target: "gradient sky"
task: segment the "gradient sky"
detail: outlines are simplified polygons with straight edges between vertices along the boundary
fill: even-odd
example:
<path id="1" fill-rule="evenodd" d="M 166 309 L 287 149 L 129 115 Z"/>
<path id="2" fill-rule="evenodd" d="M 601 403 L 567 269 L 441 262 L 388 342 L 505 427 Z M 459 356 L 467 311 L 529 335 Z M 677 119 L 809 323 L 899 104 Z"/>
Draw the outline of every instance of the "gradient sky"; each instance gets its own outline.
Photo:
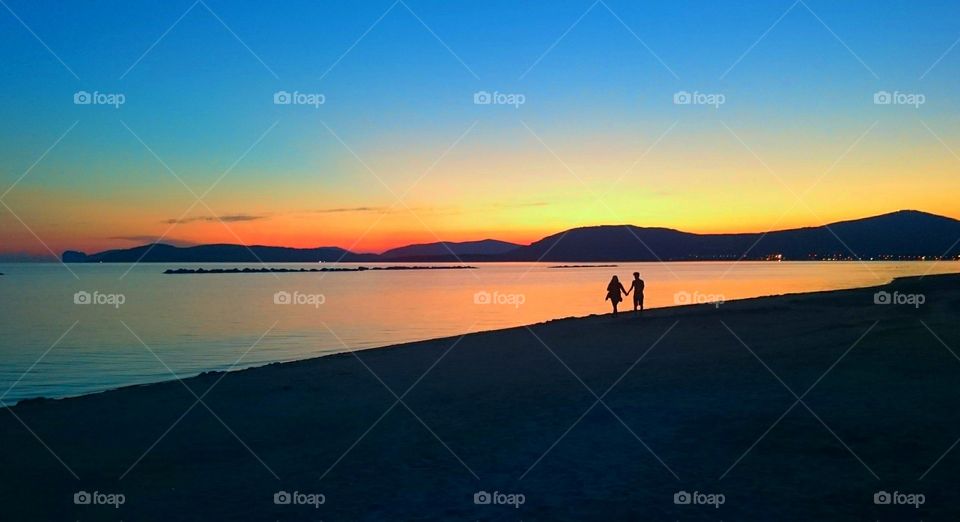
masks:
<path id="1" fill-rule="evenodd" d="M 128 247 L 160 237 L 175 244 L 219 242 L 300 246 L 338 245 L 357 251 L 375 251 L 412 242 L 497 238 L 525 243 L 573 226 L 622 223 L 705 232 L 751 231 L 811 225 L 911 208 L 960 218 L 960 95 L 960 4 L 952 1 L 836 2 L 822 0 L 741 2 L 606 2 L 296 1 L 268 7 L 261 2 L 180 0 L 50 4 L 23 0 L 4 0 L 0 13 L 0 253 L 5 256 Z M 273 104 L 274 91 L 322 93 L 327 102 L 319 107 Z M 74 92 L 122 93 L 127 101 L 120 107 L 73 104 Z M 674 92 L 721 93 L 727 101 L 719 107 L 673 104 Z M 875 91 L 924 94 L 923 106 L 874 105 Z M 523 106 L 473 104 L 475 91 L 523 94 Z"/>

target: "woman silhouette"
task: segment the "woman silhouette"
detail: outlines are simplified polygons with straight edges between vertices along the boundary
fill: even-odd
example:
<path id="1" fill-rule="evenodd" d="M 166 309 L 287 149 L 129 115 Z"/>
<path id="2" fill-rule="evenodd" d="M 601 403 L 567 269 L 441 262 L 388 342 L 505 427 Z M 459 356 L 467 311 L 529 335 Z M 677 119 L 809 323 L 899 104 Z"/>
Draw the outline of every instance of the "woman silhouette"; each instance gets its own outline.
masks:
<path id="1" fill-rule="evenodd" d="M 613 314 L 617 314 L 618 310 L 617 309 L 618 305 L 622 300 L 622 296 L 627 294 L 627 293 L 623 286 L 619 281 L 617 276 L 615 274 L 607 286 L 607 294 L 605 300 L 610 300 L 613 308 Z"/>

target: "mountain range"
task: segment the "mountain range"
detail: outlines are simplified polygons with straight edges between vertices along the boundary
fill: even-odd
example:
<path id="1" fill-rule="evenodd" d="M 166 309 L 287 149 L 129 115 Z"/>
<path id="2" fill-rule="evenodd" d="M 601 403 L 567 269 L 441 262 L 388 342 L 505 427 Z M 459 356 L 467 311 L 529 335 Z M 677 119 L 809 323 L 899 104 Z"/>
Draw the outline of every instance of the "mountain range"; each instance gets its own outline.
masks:
<path id="1" fill-rule="evenodd" d="M 466 242 L 441 242 L 403 246 L 379 254 L 351 252 L 339 247 L 298 248 L 217 244 L 181 247 L 158 243 L 91 254 L 73 251 L 64 252 L 62 258 L 65 263 L 101 262 L 271 262 L 325 262 L 468 261 L 472 262 L 501 261 L 593 262 L 606 261 L 677 261 L 747 259 L 815 260 L 820 259 L 873 259 L 954 258 L 960 255 L 960 220 L 913 210 L 904 210 L 887 214 L 820 226 L 763 232 L 727 234 L 697 234 L 666 228 L 639 227 L 631 225 L 608 225 L 575 228 L 551 235 L 527 245 L 522 245 L 490 239 Z"/>

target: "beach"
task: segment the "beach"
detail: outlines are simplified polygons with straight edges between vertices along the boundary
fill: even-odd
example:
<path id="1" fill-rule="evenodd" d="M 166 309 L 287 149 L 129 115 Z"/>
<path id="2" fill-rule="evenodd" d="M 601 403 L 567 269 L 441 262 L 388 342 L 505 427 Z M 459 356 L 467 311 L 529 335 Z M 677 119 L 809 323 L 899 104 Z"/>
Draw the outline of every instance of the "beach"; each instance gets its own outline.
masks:
<path id="1" fill-rule="evenodd" d="M 960 275 L 903 278 L 881 287 L 760 298 L 650 310 L 641 317 L 598 315 L 387 347 L 116 390 L 61 400 L 27 400 L 1 413 L 0 518 L 7 520 L 939 520 L 956 519 L 953 479 L 960 470 L 960 454 L 948 451 L 960 436 L 960 362 L 953 350 L 960 349 Z"/>

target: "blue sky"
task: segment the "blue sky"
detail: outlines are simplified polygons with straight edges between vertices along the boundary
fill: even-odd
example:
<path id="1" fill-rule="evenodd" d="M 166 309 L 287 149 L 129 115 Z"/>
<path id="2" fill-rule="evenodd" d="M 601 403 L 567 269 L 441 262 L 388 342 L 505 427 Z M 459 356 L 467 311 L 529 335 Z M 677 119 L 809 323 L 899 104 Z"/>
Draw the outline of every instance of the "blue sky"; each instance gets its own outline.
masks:
<path id="1" fill-rule="evenodd" d="M 479 122 L 451 157 L 444 179 L 473 184 L 478 173 L 515 168 L 520 176 L 552 169 L 560 172 L 526 201 L 573 198 L 583 181 L 614 181 L 617 171 L 679 120 L 678 135 L 664 141 L 655 158 L 664 166 L 683 165 L 676 184 L 660 178 L 659 193 L 683 193 L 700 166 L 690 156 L 698 152 L 718 165 L 730 154 L 757 156 L 798 186 L 820 174 L 793 167 L 814 156 L 820 170 L 834 161 L 873 121 L 881 122 L 863 148 L 902 157 L 937 154 L 940 167 L 923 165 L 934 185 L 958 167 L 945 145 L 960 151 L 956 118 L 960 100 L 955 84 L 960 63 L 960 49 L 948 52 L 960 36 L 960 6 L 955 2 L 621 2 L 441 2 L 437 1 L 289 2 L 269 7 L 260 2 L 193 1 L 74 3 L 53 8 L 41 2 L 5 0 L 9 9 L 0 9 L 1 160 L 3 185 L 13 184 L 74 122 L 80 122 L 11 192 L 8 200 L 41 229 L 68 225 L 81 207 L 42 217 L 45 204 L 60 206 L 67 195 L 90 203 L 135 202 L 175 218 L 192 197 L 154 156 L 154 152 L 197 193 L 204 191 L 272 126 L 277 126 L 236 165 L 217 194 L 216 212 L 281 214 L 297 192 L 314 191 L 320 207 L 390 203 L 392 197 L 353 154 L 400 193 L 473 123 Z M 924 93 L 927 103 L 920 109 L 892 110 L 874 105 L 871 94 L 879 90 Z M 723 109 L 694 111 L 672 104 L 672 94 L 682 90 L 724 94 Z M 471 103 L 474 91 L 522 92 L 527 102 L 519 109 L 494 110 Z M 72 102 L 77 90 L 124 94 L 126 102 L 120 109 L 96 110 Z M 323 93 L 327 102 L 317 110 L 272 104 L 277 90 Z M 478 207 L 478 197 L 438 184 L 437 193 L 456 204 L 460 197 Z M 90 241 L 115 235 L 92 221 L 83 236 Z M 266 182 L 273 188 L 251 209 L 250 197 Z M 556 226 L 578 224 L 557 218 L 570 213 L 571 203 L 557 208 Z M 531 233 L 551 227 L 521 215 Z M 23 250 L 36 250 L 34 240 L 18 230 Z M 624 222 L 648 218 L 625 209 Z M 570 166 L 584 179 L 572 180 L 562 173 Z M 911 200 L 889 202 L 891 207 L 918 206 Z M 585 221 L 609 221 L 608 217 L 589 213 Z M 744 228 L 771 220 L 762 213 Z M 872 165 L 865 155 L 856 175 Z M 420 204 L 428 206 L 430 194 L 418 194 Z M 809 215 L 795 217 L 792 222 L 816 221 Z M 610 171 L 591 169 L 610 160 Z M 687 228 L 704 227 L 694 218 Z M 159 226 L 142 234 L 163 233 Z"/>

